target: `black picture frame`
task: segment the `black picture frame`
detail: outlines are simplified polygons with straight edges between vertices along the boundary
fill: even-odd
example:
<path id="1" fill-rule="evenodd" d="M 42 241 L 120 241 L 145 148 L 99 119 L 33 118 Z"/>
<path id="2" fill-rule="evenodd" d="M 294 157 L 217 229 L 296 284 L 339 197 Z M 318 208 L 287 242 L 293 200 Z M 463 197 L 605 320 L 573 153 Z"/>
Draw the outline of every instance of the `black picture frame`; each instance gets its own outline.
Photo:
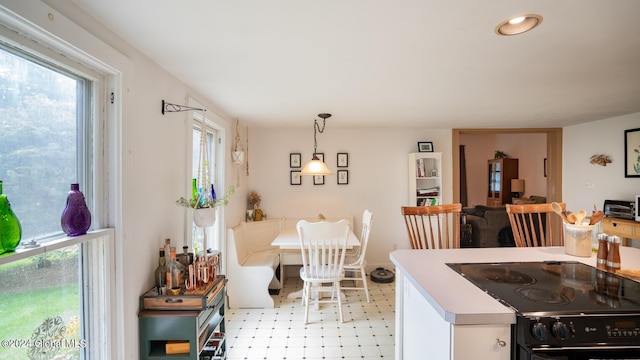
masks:
<path id="1" fill-rule="evenodd" d="M 433 142 L 418 142 L 418 151 L 421 152 L 434 152 Z"/>
<path id="2" fill-rule="evenodd" d="M 337 184 L 340 185 L 348 185 L 349 181 L 349 175 L 348 170 L 338 170 L 337 173 Z"/>
<path id="3" fill-rule="evenodd" d="M 313 181 L 314 185 L 324 185 L 325 183 L 325 176 L 321 175 L 314 175 L 313 177 Z"/>
<path id="4" fill-rule="evenodd" d="M 301 171 L 297 170 L 294 170 L 290 171 L 290 185 L 300 185 L 302 184 L 302 180 Z"/>
<path id="5" fill-rule="evenodd" d="M 348 167 L 348 153 L 337 153 L 337 167 Z"/>
<path id="6" fill-rule="evenodd" d="M 324 162 L 324 153 L 316 153 L 313 155 L 316 155 L 320 161 Z"/>
<path id="7" fill-rule="evenodd" d="M 625 130 L 624 136 L 625 170 L 625 178 L 640 178 L 640 128 Z"/>
<path id="8" fill-rule="evenodd" d="M 290 153 L 290 168 L 301 168 L 301 153 Z"/>

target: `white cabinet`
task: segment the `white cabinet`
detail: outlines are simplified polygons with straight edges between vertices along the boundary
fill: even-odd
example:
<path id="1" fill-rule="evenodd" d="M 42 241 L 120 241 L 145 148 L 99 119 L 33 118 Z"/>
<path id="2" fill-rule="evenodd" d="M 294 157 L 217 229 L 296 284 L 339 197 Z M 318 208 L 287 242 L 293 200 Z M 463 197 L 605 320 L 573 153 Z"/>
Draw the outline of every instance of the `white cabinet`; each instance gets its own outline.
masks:
<path id="1" fill-rule="evenodd" d="M 409 154 L 409 169 L 408 173 L 409 181 L 409 199 L 408 206 L 438 205 L 442 204 L 441 185 L 442 164 L 441 163 L 442 153 L 436 152 L 425 152 L 421 153 L 413 153 Z"/>
<path id="2" fill-rule="evenodd" d="M 398 272 L 396 295 L 396 359 L 401 360 L 443 359 L 456 360 L 481 359 L 486 360 L 506 360 L 510 359 L 511 346 L 510 341 L 510 324 L 488 325 L 454 325 L 446 321 L 442 317 L 417 289 L 402 273 Z"/>

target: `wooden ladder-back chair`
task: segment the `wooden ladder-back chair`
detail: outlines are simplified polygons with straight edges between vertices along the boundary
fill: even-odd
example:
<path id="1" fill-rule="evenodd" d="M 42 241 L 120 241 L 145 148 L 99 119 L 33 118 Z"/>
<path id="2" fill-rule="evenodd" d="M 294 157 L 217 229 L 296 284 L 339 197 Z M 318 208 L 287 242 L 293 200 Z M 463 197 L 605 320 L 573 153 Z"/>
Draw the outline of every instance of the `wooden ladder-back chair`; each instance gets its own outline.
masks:
<path id="1" fill-rule="evenodd" d="M 550 203 L 542 204 L 530 204 L 516 205 L 506 204 L 506 209 L 513 233 L 515 242 L 517 247 L 559 246 L 564 246 L 564 233 L 562 227 L 562 220 L 554 211 Z M 565 203 L 559 203 L 563 211 L 567 208 Z"/>
<path id="2" fill-rule="evenodd" d="M 411 249 L 435 249 L 460 248 L 460 221 L 462 206 L 459 202 L 455 204 L 449 204 L 430 206 L 401 207 L 402 214 L 404 218 L 410 242 Z"/>

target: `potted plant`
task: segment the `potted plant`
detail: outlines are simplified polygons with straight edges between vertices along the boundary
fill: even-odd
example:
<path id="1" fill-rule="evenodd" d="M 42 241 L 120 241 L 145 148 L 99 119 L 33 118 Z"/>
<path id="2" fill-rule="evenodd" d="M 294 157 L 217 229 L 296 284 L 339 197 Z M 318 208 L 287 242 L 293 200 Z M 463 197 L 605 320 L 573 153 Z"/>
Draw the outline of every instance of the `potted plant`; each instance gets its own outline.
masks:
<path id="1" fill-rule="evenodd" d="M 261 221 L 263 216 L 263 212 L 262 211 L 259 207 L 261 202 L 261 198 L 259 194 L 255 191 L 251 191 L 248 198 L 249 208 L 254 210 L 253 211 L 253 217 L 254 221 Z"/>
<path id="2" fill-rule="evenodd" d="M 194 221 L 198 227 L 206 227 L 211 226 L 215 223 L 216 217 L 216 209 L 221 206 L 226 206 L 235 190 L 234 186 L 229 186 L 221 198 L 217 198 L 213 189 L 213 185 L 211 185 L 211 192 L 207 192 L 197 191 L 197 187 L 192 193 L 192 197 L 189 199 L 182 197 L 177 200 L 176 204 L 180 206 L 190 208 L 194 210 Z M 194 180 L 194 187 L 196 178 Z"/>

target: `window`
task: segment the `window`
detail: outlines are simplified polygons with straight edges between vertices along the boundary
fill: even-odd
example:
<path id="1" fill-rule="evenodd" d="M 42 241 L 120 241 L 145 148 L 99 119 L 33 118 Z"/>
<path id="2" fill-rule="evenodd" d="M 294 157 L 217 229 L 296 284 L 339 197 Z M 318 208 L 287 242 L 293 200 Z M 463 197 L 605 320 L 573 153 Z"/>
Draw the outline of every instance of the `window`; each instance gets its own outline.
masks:
<path id="1" fill-rule="evenodd" d="M 208 169 L 210 180 L 214 187 L 217 196 L 222 196 L 225 190 L 221 187 L 220 174 L 220 170 L 217 165 L 219 162 L 218 155 L 223 152 L 218 150 L 222 142 L 221 129 L 212 121 L 205 118 L 206 130 L 206 138 L 209 162 Z M 206 247 L 215 250 L 221 250 L 222 245 L 220 242 L 221 221 L 218 219 L 212 227 L 204 229 L 197 227 L 192 221 L 192 246 L 194 253 L 198 253 L 204 250 L 205 246 L 205 235 L 204 231 L 206 230 Z M 195 114 L 193 121 L 192 146 L 192 178 L 198 178 L 198 173 L 201 135 L 202 133 L 202 114 Z M 217 210 L 218 217 L 222 212 Z"/>
<path id="2" fill-rule="evenodd" d="M 91 177 L 81 174 L 85 167 L 82 163 L 84 147 L 91 148 L 90 138 L 83 136 L 83 131 L 90 128 L 86 100 L 92 97 L 90 81 L 8 48 L 0 48 L 0 151 L 0 177 L 12 206 L 22 225 L 24 239 L 41 239 L 62 234 L 60 218 L 71 183 L 79 182 L 83 192 L 91 188 Z"/>
<path id="3" fill-rule="evenodd" d="M 95 90 L 101 83 L 102 76 L 77 64 L 60 66 L 35 53 L 15 48 L 3 42 L 0 35 L 0 178 L 3 182 L 3 189 L 22 225 L 22 243 L 33 240 L 38 243 L 38 247 L 17 253 L 8 253 L 0 256 L 0 276 L 3 282 L 0 292 L 0 355 L 1 359 L 50 359 L 55 358 L 86 359 L 99 352 L 108 354 L 108 350 L 100 349 L 102 342 L 97 340 L 101 335 L 104 340 L 104 297 L 109 295 L 103 269 L 106 265 L 105 246 L 113 237 L 113 231 L 109 230 L 72 238 L 66 237 L 61 229 L 60 218 L 71 183 L 79 183 L 84 194 L 89 208 L 93 209 L 93 173 L 94 169 L 93 138 L 94 110 L 98 102 Z"/>

